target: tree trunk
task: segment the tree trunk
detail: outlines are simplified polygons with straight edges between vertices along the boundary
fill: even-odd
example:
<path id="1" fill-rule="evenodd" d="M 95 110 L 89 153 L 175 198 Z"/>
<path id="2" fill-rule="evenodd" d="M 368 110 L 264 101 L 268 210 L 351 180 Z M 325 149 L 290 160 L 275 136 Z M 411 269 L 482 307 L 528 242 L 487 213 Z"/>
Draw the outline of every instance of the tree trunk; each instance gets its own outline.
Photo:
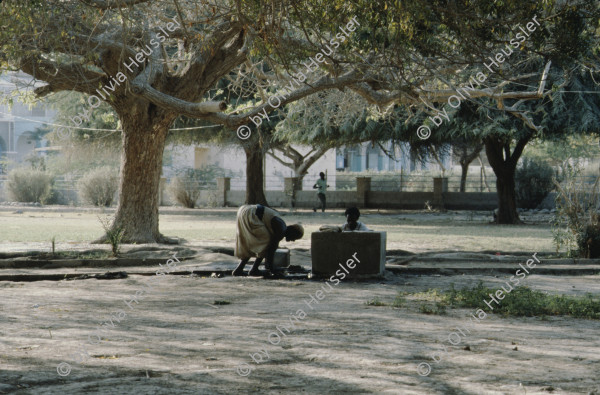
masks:
<path id="1" fill-rule="evenodd" d="M 304 174 L 300 175 L 297 174 L 293 177 L 295 177 L 295 181 L 293 182 L 291 194 L 290 199 L 291 207 L 292 209 L 296 207 L 296 203 L 297 193 L 298 190 L 302 190 L 302 185 L 303 179 L 306 174 L 305 172 Z"/>
<path id="2" fill-rule="evenodd" d="M 491 192 L 491 190 L 488 184 L 487 180 L 487 176 L 485 171 L 485 167 L 481 158 L 481 155 L 478 155 L 478 160 L 480 164 L 481 170 L 481 174 L 483 178 L 483 182 L 488 192 Z"/>
<path id="3" fill-rule="evenodd" d="M 524 148 L 530 138 L 520 139 L 511 155 L 510 150 L 510 144 L 491 137 L 484 139 L 488 160 L 497 178 L 496 182 L 498 201 L 498 213 L 496 219 L 496 223 L 501 224 L 518 224 L 522 223 L 517 212 L 515 188 L 515 182 L 514 178 L 515 174 L 516 166 Z"/>
<path id="4" fill-rule="evenodd" d="M 466 163 L 460 162 L 461 168 L 461 173 L 460 188 L 460 192 L 465 192 L 466 190 L 466 181 L 468 173 L 469 165 L 469 163 L 464 164 Z"/>
<path id="5" fill-rule="evenodd" d="M 155 114 L 148 114 L 149 110 L 119 115 L 123 126 L 122 143 L 123 148 L 121 161 L 119 199 L 114 221 L 112 225 L 112 231 L 119 228 L 125 230 L 122 242 L 131 243 L 167 243 L 174 242 L 159 233 L 158 200 L 159 185 L 162 167 L 164 146 L 168 130 L 173 120 L 173 116 L 164 116 L 160 117 Z"/>
<path id="6" fill-rule="evenodd" d="M 477 158 L 483 147 L 483 143 L 470 143 L 465 142 L 457 144 L 457 148 L 460 152 L 459 162 L 461 166 L 461 173 L 460 192 L 466 192 L 466 182 L 468 175 L 468 169 L 471 162 Z M 472 148 L 472 152 L 469 152 L 469 148 Z"/>
<path id="7" fill-rule="evenodd" d="M 301 174 L 296 174 L 295 176 L 297 179 L 298 187 L 299 189 L 297 190 L 303 190 L 303 181 L 304 177 L 308 174 L 308 172 L 304 172 Z"/>
<path id="8" fill-rule="evenodd" d="M 246 204 L 257 204 L 268 205 L 264 190 L 264 173 L 263 169 L 264 159 L 264 151 L 258 142 L 243 146 L 246 156 Z"/>
<path id="9" fill-rule="evenodd" d="M 496 222 L 499 224 L 518 224 L 522 222 L 519 217 L 517 211 L 515 190 L 514 169 L 510 169 L 506 167 L 503 171 L 497 172 L 494 168 L 497 178 L 496 183 L 498 200 L 499 202 L 499 208 Z"/>

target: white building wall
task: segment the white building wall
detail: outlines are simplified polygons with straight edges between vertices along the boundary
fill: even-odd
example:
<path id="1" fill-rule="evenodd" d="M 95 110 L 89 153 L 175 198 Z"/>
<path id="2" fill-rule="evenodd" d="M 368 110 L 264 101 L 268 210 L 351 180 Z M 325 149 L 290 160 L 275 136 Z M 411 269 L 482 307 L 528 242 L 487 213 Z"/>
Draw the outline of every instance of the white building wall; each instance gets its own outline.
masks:
<path id="1" fill-rule="evenodd" d="M 174 177 L 174 170 L 188 167 L 193 168 L 208 164 L 216 165 L 239 175 L 231 179 L 231 190 L 245 190 L 246 157 L 242 148 L 238 146 L 222 147 L 211 145 L 187 146 L 173 146 L 167 147 L 172 158 L 172 165 L 163 168 L 163 177 Z M 265 174 L 265 186 L 267 190 L 284 190 L 284 177 L 293 177 L 294 171 L 280 163 L 267 154 L 265 158 L 264 168 Z M 303 190 L 311 190 L 321 171 L 326 172 L 329 177 L 336 175 L 335 156 L 335 151 L 333 148 L 313 164 L 309 170 L 309 174 L 304 178 Z M 311 150 L 307 147 L 294 147 L 303 154 Z M 330 183 L 333 190 L 335 186 Z M 201 162 L 197 159 L 201 157 Z"/>
<path id="2" fill-rule="evenodd" d="M 56 112 L 47 109 L 42 103 L 32 106 L 15 101 L 14 105 L 11 107 L 5 104 L 0 106 L 0 156 L 10 160 L 15 165 L 22 161 L 37 148 L 38 148 L 46 141 L 36 142 L 33 138 L 33 132 L 38 128 L 43 127 L 46 122 L 53 123 Z M 22 73 L 13 73 L 0 76 L 0 96 L 9 95 L 19 87 L 24 90 L 31 89 L 40 85 L 31 83 L 31 77 Z"/>
<path id="3" fill-rule="evenodd" d="M 302 190 L 311 190 L 313 185 L 319 177 L 319 172 L 324 172 L 333 180 L 336 174 L 335 149 L 331 149 L 319 159 L 309 168 L 308 173 L 304 178 Z M 277 179 L 279 181 L 275 188 L 266 188 L 268 189 L 283 190 L 284 177 L 294 177 L 294 171 L 280 163 L 269 155 L 266 155 L 265 170 L 268 185 L 271 178 L 271 187 Z M 294 146 L 295 149 L 304 155 L 311 150 L 309 147 Z M 330 182 L 331 189 L 334 189 L 334 185 Z M 278 157 L 287 162 L 286 158 Z"/>

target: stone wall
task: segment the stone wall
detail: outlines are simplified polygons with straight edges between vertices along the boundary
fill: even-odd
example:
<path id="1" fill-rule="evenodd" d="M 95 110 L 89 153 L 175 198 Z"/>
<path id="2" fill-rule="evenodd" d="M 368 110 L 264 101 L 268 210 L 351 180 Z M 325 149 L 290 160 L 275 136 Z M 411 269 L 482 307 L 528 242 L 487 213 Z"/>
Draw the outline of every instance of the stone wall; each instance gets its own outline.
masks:
<path id="1" fill-rule="evenodd" d="M 327 208 L 344 208 L 352 206 L 364 208 L 401 209 L 424 209 L 427 204 L 432 207 L 443 208 L 455 210 L 492 210 L 497 208 L 497 193 L 461 192 L 447 192 L 447 183 L 437 181 L 438 188 L 434 188 L 434 192 L 408 192 L 374 191 L 370 190 L 371 183 L 368 177 L 357 178 L 357 189 L 353 190 L 327 191 Z M 245 191 L 231 191 L 229 179 L 220 178 L 216 190 L 202 190 L 198 202 L 198 207 L 236 207 L 245 203 Z M 265 191 L 266 197 L 270 205 L 277 207 L 292 207 L 291 189 L 295 184 L 286 180 L 287 191 Z M 297 190 L 294 208 L 310 208 L 320 205 L 315 190 Z M 57 188 L 56 204 L 76 205 L 80 204 L 76 190 Z M 162 189 L 160 193 L 161 205 L 168 206 L 176 204 L 171 199 L 166 189 L 166 183 L 161 179 Z M 0 202 L 8 200 L 5 188 L 0 188 Z"/>
<path id="2" fill-rule="evenodd" d="M 436 179 L 437 186 L 433 192 L 404 192 L 370 191 L 370 179 L 362 177 L 357 179 L 357 189 L 353 191 L 327 191 L 327 208 L 343 208 L 353 206 L 364 208 L 415 209 L 424 209 L 428 205 L 432 207 L 459 210 L 494 210 L 497 206 L 497 193 L 464 192 L 447 192 L 447 183 L 442 179 Z M 200 200 L 200 206 L 214 206 L 215 199 L 210 196 L 225 196 L 218 201 L 218 206 L 239 206 L 245 203 L 245 192 L 241 191 L 219 190 L 221 191 L 203 191 Z M 265 191 L 266 197 L 270 205 L 276 207 L 292 207 L 291 189 L 295 183 L 286 181 L 289 190 L 283 191 Z M 311 208 L 319 205 L 315 190 L 307 191 L 297 190 L 294 204 L 295 208 Z M 228 185 L 225 181 L 219 185 Z"/>

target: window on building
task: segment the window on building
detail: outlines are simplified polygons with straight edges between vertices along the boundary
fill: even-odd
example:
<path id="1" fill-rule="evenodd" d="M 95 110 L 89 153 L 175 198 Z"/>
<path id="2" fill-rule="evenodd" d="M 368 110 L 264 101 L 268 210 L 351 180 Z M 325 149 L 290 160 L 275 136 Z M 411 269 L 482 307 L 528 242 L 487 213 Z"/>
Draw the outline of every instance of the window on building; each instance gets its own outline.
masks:
<path id="1" fill-rule="evenodd" d="M 379 162 L 379 155 L 380 151 L 379 147 L 375 147 L 369 146 L 366 153 L 367 154 L 367 158 L 366 169 L 369 170 L 378 170 Z"/>
<path id="2" fill-rule="evenodd" d="M 346 149 L 336 148 L 336 170 L 341 171 L 345 170 L 347 166 L 347 153 Z"/>
<path id="3" fill-rule="evenodd" d="M 352 172 L 359 172 L 364 170 L 363 165 L 363 155 L 360 154 L 361 150 L 361 146 L 356 146 L 348 149 L 348 153 L 349 161 L 348 166 Z"/>

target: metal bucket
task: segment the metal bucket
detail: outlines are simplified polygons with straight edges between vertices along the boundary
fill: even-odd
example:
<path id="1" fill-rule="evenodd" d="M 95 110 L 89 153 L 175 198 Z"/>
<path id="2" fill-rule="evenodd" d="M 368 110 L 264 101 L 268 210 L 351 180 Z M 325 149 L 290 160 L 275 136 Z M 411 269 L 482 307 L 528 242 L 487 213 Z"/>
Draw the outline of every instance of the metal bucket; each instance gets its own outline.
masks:
<path id="1" fill-rule="evenodd" d="M 277 249 L 274 255 L 274 259 L 273 263 L 274 269 L 285 269 L 289 267 L 290 263 L 290 250 L 288 249 Z"/>

